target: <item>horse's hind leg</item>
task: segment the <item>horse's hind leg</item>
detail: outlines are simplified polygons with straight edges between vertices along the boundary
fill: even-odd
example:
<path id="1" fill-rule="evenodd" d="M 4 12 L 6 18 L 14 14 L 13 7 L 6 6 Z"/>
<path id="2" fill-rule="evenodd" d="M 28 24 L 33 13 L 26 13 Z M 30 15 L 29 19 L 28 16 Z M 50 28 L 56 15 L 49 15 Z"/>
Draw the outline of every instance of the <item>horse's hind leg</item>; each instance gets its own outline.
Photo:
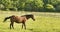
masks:
<path id="1" fill-rule="evenodd" d="M 14 21 L 12 24 L 12 28 L 14 29 Z"/>
<path id="2" fill-rule="evenodd" d="M 14 23 L 15 22 L 11 22 L 10 25 L 10 29 L 13 28 L 14 29 L 13 25 Z M 12 27 L 11 28 L 11 26 L 12 26 Z"/>
<path id="3" fill-rule="evenodd" d="M 12 25 L 10 22 L 10 28 L 11 30 L 11 25 Z"/>

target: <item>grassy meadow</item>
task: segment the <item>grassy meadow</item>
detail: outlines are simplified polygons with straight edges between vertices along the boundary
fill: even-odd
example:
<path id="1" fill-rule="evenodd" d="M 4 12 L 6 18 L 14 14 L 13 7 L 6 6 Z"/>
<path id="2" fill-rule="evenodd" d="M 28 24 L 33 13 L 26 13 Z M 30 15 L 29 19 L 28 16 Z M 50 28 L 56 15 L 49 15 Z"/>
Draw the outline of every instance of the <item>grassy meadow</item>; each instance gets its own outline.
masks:
<path id="1" fill-rule="evenodd" d="M 60 13 L 53 13 L 51 12 L 52 13 L 48 12 L 27 12 L 21 11 L 17 12 L 11 11 L 0 11 L 0 32 L 60 32 Z M 4 18 L 8 16 L 15 15 L 20 16 L 25 14 L 34 14 L 36 20 L 34 21 L 31 19 L 27 20 L 26 23 L 27 29 L 25 30 L 26 29 L 21 29 L 21 25 L 22 26 L 20 22 L 20 24 L 16 23 L 14 23 L 14 28 L 16 29 L 11 29 L 10 31 L 9 27 L 10 23 L 9 19 L 5 22 L 3 23 Z"/>

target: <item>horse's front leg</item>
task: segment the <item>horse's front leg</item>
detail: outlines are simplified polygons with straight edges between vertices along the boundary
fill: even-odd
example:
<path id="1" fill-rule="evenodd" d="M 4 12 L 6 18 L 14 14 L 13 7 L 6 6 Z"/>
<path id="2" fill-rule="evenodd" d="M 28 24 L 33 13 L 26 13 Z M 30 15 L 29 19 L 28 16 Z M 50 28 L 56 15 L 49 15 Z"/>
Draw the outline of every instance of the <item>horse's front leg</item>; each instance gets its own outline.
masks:
<path id="1" fill-rule="evenodd" d="M 12 22 L 12 27 L 14 30 L 14 22 Z"/>
<path id="2" fill-rule="evenodd" d="M 24 21 L 23 24 L 25 29 L 26 29 L 26 25 Z"/>

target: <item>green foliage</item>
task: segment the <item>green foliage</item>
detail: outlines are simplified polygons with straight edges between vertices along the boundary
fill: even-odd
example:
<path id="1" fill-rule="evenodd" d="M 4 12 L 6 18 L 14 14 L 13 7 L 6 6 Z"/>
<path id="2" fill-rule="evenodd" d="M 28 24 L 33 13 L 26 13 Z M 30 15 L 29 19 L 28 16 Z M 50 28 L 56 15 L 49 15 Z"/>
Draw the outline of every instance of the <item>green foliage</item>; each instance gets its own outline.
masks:
<path id="1" fill-rule="evenodd" d="M 52 10 L 56 10 L 54 11 L 59 10 L 58 8 L 60 7 L 58 7 L 60 4 L 60 0 L 0 0 L 0 4 L 2 4 L 0 6 L 4 6 L 2 7 L 0 7 L 1 10 L 11 10 L 14 11 L 12 10 L 16 11 L 23 10 L 27 11 L 25 10 L 30 11 L 43 11 L 41 10 L 45 11 L 44 10 L 46 11 L 46 9 Z M 3 7 L 4 7 L 5 8 L 3 8 Z M 1 9 L 1 8 L 2 8 L 2 9 Z"/>
<path id="2" fill-rule="evenodd" d="M 54 8 L 52 5 L 48 4 L 47 3 L 46 8 L 50 9 Z"/>
<path id="3" fill-rule="evenodd" d="M 4 7 L 4 5 L 0 4 L 0 9 L 3 9 Z"/>
<path id="4" fill-rule="evenodd" d="M 55 11 L 55 7 L 54 9 L 53 5 L 47 4 L 46 7 L 46 9 L 49 9 L 46 11 Z"/>

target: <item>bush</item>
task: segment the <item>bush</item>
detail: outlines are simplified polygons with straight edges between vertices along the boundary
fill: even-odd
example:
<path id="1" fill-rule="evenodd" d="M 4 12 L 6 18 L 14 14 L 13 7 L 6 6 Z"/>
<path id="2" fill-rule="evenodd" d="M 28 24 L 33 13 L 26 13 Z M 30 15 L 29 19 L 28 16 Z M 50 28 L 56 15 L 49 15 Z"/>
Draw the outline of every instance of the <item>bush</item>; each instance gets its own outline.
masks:
<path id="1" fill-rule="evenodd" d="M 45 8 L 46 8 L 47 11 L 55 11 L 55 9 L 53 5 L 49 4 L 47 4 Z"/>

